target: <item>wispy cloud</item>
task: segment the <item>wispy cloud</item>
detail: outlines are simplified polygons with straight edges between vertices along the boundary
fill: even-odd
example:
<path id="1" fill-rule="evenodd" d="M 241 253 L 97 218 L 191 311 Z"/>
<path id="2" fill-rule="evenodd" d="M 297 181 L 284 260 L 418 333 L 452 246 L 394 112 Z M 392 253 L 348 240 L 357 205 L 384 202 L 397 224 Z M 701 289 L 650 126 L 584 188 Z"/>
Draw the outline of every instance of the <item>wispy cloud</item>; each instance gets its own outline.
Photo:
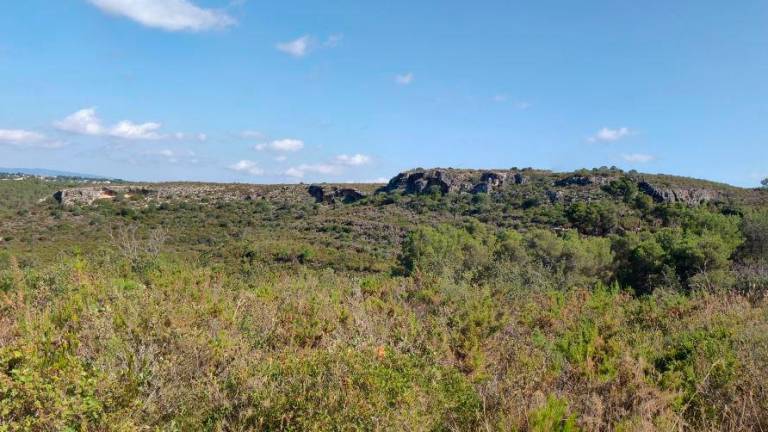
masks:
<path id="1" fill-rule="evenodd" d="M 204 133 L 188 134 L 180 132 L 173 133 L 173 138 L 182 141 L 197 141 L 204 142 L 208 140 L 208 135 Z"/>
<path id="2" fill-rule="evenodd" d="M 530 102 L 522 101 L 518 101 L 514 103 L 515 108 L 519 110 L 525 110 L 529 109 L 532 105 Z"/>
<path id="3" fill-rule="evenodd" d="M 502 93 L 492 96 L 491 100 L 496 103 L 503 104 L 511 101 L 507 94 L 500 94 Z M 513 102 L 514 108 L 520 110 L 525 110 L 531 107 L 531 103 L 524 101 L 519 100 Z"/>
<path id="4" fill-rule="evenodd" d="M 199 161 L 195 152 L 187 149 L 174 149 L 164 148 L 166 149 L 149 150 L 142 153 L 143 156 L 150 158 L 158 158 L 163 160 L 166 162 L 173 164 L 181 163 L 194 164 L 198 163 Z"/>
<path id="5" fill-rule="evenodd" d="M 252 130 L 245 130 L 240 133 L 240 137 L 247 139 L 263 139 L 267 136 L 263 133 L 258 131 Z"/>
<path id="6" fill-rule="evenodd" d="M 251 175 L 258 176 L 264 175 L 265 171 L 261 168 L 260 168 L 256 162 L 249 160 L 240 160 L 240 161 L 228 167 L 230 170 Z"/>
<path id="7" fill-rule="evenodd" d="M 384 177 L 377 177 L 379 178 L 369 179 L 364 180 L 354 183 L 367 183 L 380 184 L 384 184 L 389 182 L 390 178 Z"/>
<path id="8" fill-rule="evenodd" d="M 154 140 L 164 138 L 161 134 L 157 132 L 161 128 L 161 124 L 152 122 L 139 124 L 128 121 L 121 121 L 109 130 L 109 136 L 131 140 Z"/>
<path id="9" fill-rule="evenodd" d="M 342 34 L 333 34 L 328 36 L 325 40 L 320 41 L 315 37 L 311 35 L 304 35 L 292 41 L 281 42 L 276 44 L 275 47 L 277 50 L 297 58 L 301 58 L 306 56 L 317 49 L 330 49 L 335 48 L 340 45 L 344 37 Z"/>
<path id="10" fill-rule="evenodd" d="M 308 174 L 333 175 L 339 175 L 343 173 L 351 167 L 357 167 L 369 164 L 373 158 L 369 156 L 360 153 L 351 155 L 342 154 L 335 157 L 331 162 L 310 164 L 302 164 L 288 168 L 283 174 L 290 177 L 297 178 L 302 178 Z"/>
<path id="11" fill-rule="evenodd" d="M 296 152 L 302 150 L 304 147 L 304 142 L 300 140 L 296 139 L 282 139 L 276 140 L 270 142 L 257 144 L 254 148 L 259 151 L 270 150 L 280 152 Z"/>
<path id="12" fill-rule="evenodd" d="M 60 141 L 50 139 L 45 135 L 37 132 L 18 129 L 0 129 L 0 145 L 7 145 L 22 148 L 36 148 L 53 149 L 62 147 L 66 144 Z"/>
<path id="13" fill-rule="evenodd" d="M 342 171 L 341 166 L 332 164 L 324 164 L 303 164 L 289 168 L 283 173 L 287 176 L 297 178 L 303 178 L 307 173 L 331 175 L 339 175 Z"/>
<path id="14" fill-rule="evenodd" d="M 340 164 L 350 166 L 360 166 L 368 164 L 372 161 L 369 155 L 359 154 L 349 155 L 343 154 L 336 156 L 335 160 Z"/>
<path id="15" fill-rule="evenodd" d="M 327 48 L 334 48 L 341 44 L 343 40 L 344 36 L 343 34 L 334 34 L 329 36 L 328 36 L 324 42 L 323 41 L 323 46 Z"/>
<path id="16" fill-rule="evenodd" d="M 655 156 L 649 154 L 635 153 L 630 154 L 623 154 L 622 159 L 628 162 L 633 163 L 646 163 L 651 162 L 657 159 Z"/>
<path id="17" fill-rule="evenodd" d="M 400 85 L 409 85 L 414 81 L 415 77 L 413 73 L 411 72 L 407 72 L 409 73 L 399 74 L 395 76 L 395 82 Z"/>
<path id="18" fill-rule="evenodd" d="M 310 35 L 305 35 L 295 40 L 287 42 L 283 42 L 276 44 L 276 49 L 297 58 L 301 58 L 308 54 L 314 42 Z"/>
<path id="19" fill-rule="evenodd" d="M 113 15 L 126 17 L 145 26 L 170 31 L 202 31 L 226 27 L 236 24 L 235 20 L 224 12 L 199 7 L 188 0 L 86 0 L 104 12 Z"/>
<path id="20" fill-rule="evenodd" d="M 592 136 L 588 138 L 588 142 L 614 142 L 622 139 L 630 135 L 631 131 L 626 127 L 622 127 L 614 129 L 604 127 L 598 131 Z"/>

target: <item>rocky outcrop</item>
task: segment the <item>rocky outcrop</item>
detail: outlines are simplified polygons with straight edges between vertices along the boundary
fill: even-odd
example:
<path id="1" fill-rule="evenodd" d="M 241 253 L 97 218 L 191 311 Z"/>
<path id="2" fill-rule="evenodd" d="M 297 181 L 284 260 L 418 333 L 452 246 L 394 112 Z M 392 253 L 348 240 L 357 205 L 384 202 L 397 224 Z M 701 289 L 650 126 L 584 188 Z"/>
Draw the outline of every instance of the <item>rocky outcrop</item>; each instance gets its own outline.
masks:
<path id="1" fill-rule="evenodd" d="M 73 189 L 57 191 L 53 196 L 56 201 L 63 205 L 90 205 L 95 201 L 101 199 L 114 199 L 118 194 L 115 190 L 104 187 L 95 187 L 91 188 L 87 188 Z"/>
<path id="2" fill-rule="evenodd" d="M 158 194 L 157 191 L 142 187 L 130 186 L 119 186 L 109 187 L 104 186 L 100 187 L 88 187 L 62 190 L 54 193 L 53 197 L 56 201 L 65 206 L 78 205 L 90 205 L 99 200 L 112 200 L 121 195 L 125 198 L 129 199 L 135 197 L 145 197 Z"/>
<path id="3" fill-rule="evenodd" d="M 515 184 L 522 185 L 527 184 L 529 181 L 528 177 L 527 177 L 520 173 L 515 173 L 513 177 L 515 182 Z"/>
<path id="4" fill-rule="evenodd" d="M 480 178 L 480 182 L 473 187 L 471 191 L 473 193 L 489 193 L 503 185 L 507 177 L 507 173 L 493 172 L 484 172 Z"/>
<path id="5" fill-rule="evenodd" d="M 716 191 L 702 188 L 668 187 L 654 185 L 646 181 L 640 181 L 637 186 L 641 191 L 652 197 L 657 203 L 682 203 L 688 205 L 700 205 L 712 201 L 716 201 L 721 198 L 721 194 Z"/>
<path id="6" fill-rule="evenodd" d="M 431 193 L 436 191 L 443 194 L 465 192 L 474 193 L 489 193 L 498 190 L 507 184 L 526 184 L 529 179 L 520 173 L 508 171 L 489 171 L 446 169 L 417 169 L 401 173 L 391 179 L 387 185 L 381 188 L 376 192 L 398 192 L 408 194 L 418 194 Z"/>
<path id="7" fill-rule="evenodd" d="M 562 191 L 548 190 L 547 189 L 546 194 L 546 195 L 551 204 L 556 204 L 564 201 L 564 197 L 565 197 L 564 193 Z"/>
<path id="8" fill-rule="evenodd" d="M 465 187 L 454 175 L 446 170 L 435 169 L 437 170 L 415 170 L 401 173 L 391 179 L 387 185 L 379 190 L 383 192 L 389 192 L 400 191 L 409 194 L 420 194 L 437 189 L 442 193 L 458 192 Z"/>
<path id="9" fill-rule="evenodd" d="M 351 188 L 340 188 L 335 186 L 317 185 L 310 185 L 307 192 L 314 198 L 317 203 L 334 203 L 338 202 L 347 203 L 352 203 L 363 199 L 366 195 L 357 189 Z"/>
<path id="10" fill-rule="evenodd" d="M 554 185 L 558 187 L 577 186 L 602 185 L 610 183 L 614 179 L 610 177 L 598 176 L 572 175 L 555 181 Z"/>

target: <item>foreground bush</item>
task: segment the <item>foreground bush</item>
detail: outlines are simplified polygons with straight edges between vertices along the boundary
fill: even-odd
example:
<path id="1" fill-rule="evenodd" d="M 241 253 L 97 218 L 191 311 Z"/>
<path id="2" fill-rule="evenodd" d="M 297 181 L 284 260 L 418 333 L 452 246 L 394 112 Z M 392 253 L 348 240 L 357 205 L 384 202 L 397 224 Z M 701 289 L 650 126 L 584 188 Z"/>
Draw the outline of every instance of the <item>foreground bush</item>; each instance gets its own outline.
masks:
<path id="1" fill-rule="evenodd" d="M 51 268 L 22 268 L 12 261 L 0 274 L 0 430 L 562 430 L 758 430 L 768 424 L 768 310 L 767 302 L 726 290 L 681 292 L 661 288 L 641 298 L 617 285 L 560 286 L 558 273 L 536 272 L 533 262 L 546 257 L 527 254 L 524 269 L 504 265 L 480 278 L 453 271 L 427 281 L 421 277 L 355 276 L 303 269 L 293 272 L 233 272 L 157 259 L 153 264 L 137 267 L 113 254 L 87 260 L 76 256 Z M 557 257 L 553 263 L 572 258 L 565 239 L 548 239 L 536 233 L 529 238 L 495 238 L 497 253 L 472 262 L 516 256 L 519 245 L 564 241 L 545 255 Z M 589 261 L 575 266 L 592 269 L 601 266 Z M 447 233 L 456 242 L 466 241 L 460 234 Z M 429 252 L 417 256 L 432 263 Z"/>

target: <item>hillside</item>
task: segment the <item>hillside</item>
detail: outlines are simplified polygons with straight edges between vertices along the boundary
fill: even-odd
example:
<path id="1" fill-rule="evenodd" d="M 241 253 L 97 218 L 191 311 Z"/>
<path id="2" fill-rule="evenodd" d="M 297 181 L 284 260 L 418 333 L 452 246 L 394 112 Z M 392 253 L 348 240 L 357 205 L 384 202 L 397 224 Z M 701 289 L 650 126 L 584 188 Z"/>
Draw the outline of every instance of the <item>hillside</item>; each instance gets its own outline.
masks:
<path id="1" fill-rule="evenodd" d="M 356 259 L 342 261 L 350 265 L 363 258 L 360 269 L 390 265 L 405 234 L 415 226 L 476 220 L 497 228 L 529 229 L 536 227 L 563 229 L 576 228 L 587 234 L 605 234 L 635 231 L 658 225 L 663 218 L 650 211 L 658 205 L 681 204 L 687 207 L 704 207 L 718 211 L 732 207 L 750 208 L 765 205 L 768 195 L 765 190 L 743 189 L 697 179 L 623 172 L 607 169 L 584 170 L 570 174 L 529 169 L 495 170 L 417 169 L 397 175 L 387 184 L 263 185 L 183 183 L 95 183 L 84 186 L 75 182 L 25 181 L 20 184 L 0 184 L 0 195 L 7 204 L 6 214 L 17 213 L 0 221 L 0 238 L 5 238 L 4 247 L 22 252 L 34 250 L 38 258 L 49 252 L 54 256 L 61 246 L 76 240 L 78 244 L 101 243 L 113 226 L 139 224 L 146 229 L 162 225 L 180 251 L 198 251 L 229 243 L 232 239 L 250 235 L 284 236 L 291 241 L 316 242 L 315 247 L 333 254 L 354 254 Z M 605 220 L 580 220 L 591 217 L 590 212 L 604 213 Z M 23 191 L 24 201 L 11 197 L 15 191 Z M 372 255 L 366 248 L 379 251 Z"/>
<path id="2" fill-rule="evenodd" d="M 562 173 L 530 169 L 415 169 L 397 175 L 386 184 L 252 185 L 248 184 L 83 182 L 62 178 L 0 181 L 0 430 L 592 430 L 760 430 L 768 419 L 768 190 L 744 189 L 702 180 L 601 169 Z"/>

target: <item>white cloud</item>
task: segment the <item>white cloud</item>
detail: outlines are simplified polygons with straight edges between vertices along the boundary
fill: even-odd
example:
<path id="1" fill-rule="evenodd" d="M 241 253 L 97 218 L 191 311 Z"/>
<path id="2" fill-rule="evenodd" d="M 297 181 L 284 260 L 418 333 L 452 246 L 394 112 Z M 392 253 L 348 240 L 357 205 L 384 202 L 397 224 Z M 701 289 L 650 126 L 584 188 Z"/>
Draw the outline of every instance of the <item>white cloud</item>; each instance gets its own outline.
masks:
<path id="1" fill-rule="evenodd" d="M 163 136 L 156 131 L 161 128 L 161 124 L 152 122 L 138 124 L 128 121 L 121 121 L 109 130 L 108 134 L 114 137 L 132 140 L 154 140 L 163 138 Z"/>
<path id="2" fill-rule="evenodd" d="M 20 144 L 31 143 L 39 142 L 45 139 L 45 136 L 39 133 L 30 131 L 22 130 L 16 130 L 0 129 L 0 142 L 16 144 Z"/>
<path id="3" fill-rule="evenodd" d="M 104 125 L 97 113 L 95 108 L 85 108 L 74 113 L 61 120 L 54 122 L 54 127 L 63 131 L 81 135 L 113 137 L 128 140 L 156 140 L 172 138 L 179 140 L 191 140 L 206 141 L 208 137 L 204 132 L 190 135 L 179 132 L 171 134 L 159 133 L 162 125 L 156 122 L 137 123 L 127 120 L 123 120 L 112 126 Z"/>
<path id="4" fill-rule="evenodd" d="M 413 73 L 412 72 L 408 72 L 408 73 L 396 75 L 395 78 L 395 82 L 400 85 L 408 85 L 412 83 L 414 79 L 415 78 Z"/>
<path id="5" fill-rule="evenodd" d="M 256 176 L 264 175 L 264 170 L 260 168 L 256 162 L 248 160 L 242 160 L 228 167 L 231 170 L 238 172 L 245 173 Z"/>
<path id="6" fill-rule="evenodd" d="M 349 155 L 343 154 L 336 156 L 331 162 L 308 164 L 303 164 L 292 166 L 283 172 L 284 175 L 295 178 L 303 178 L 307 174 L 330 175 L 340 175 L 350 167 L 355 167 L 369 164 L 372 160 L 370 156 L 359 154 Z"/>
<path id="7" fill-rule="evenodd" d="M 190 134 L 186 134 L 181 132 L 177 132 L 171 135 L 177 140 L 183 141 L 181 140 L 189 141 L 193 140 L 202 142 L 207 141 L 208 135 L 204 133 Z"/>
<path id="8" fill-rule="evenodd" d="M 295 40 L 276 44 L 276 48 L 280 51 L 288 54 L 297 58 L 305 56 L 309 51 L 311 47 L 312 43 L 312 39 L 309 35 L 305 35 Z"/>
<path id="9" fill-rule="evenodd" d="M 647 163 L 656 160 L 656 157 L 652 155 L 646 154 L 636 153 L 631 154 L 626 154 L 622 155 L 622 159 L 628 162 L 633 163 Z"/>
<path id="10" fill-rule="evenodd" d="M 498 95 L 494 95 L 492 99 L 495 102 L 500 103 L 508 101 L 508 96 L 504 94 L 496 94 Z"/>
<path id="11" fill-rule="evenodd" d="M 86 135 L 101 135 L 104 131 L 101 122 L 96 113 L 95 108 L 87 108 L 78 111 L 61 120 L 54 123 L 55 127 L 61 130 L 74 133 Z"/>
<path id="12" fill-rule="evenodd" d="M 349 155 L 343 154 L 337 156 L 336 159 L 337 162 L 343 165 L 352 166 L 358 166 L 365 165 L 371 162 L 370 156 L 359 154 Z"/>
<path id="13" fill-rule="evenodd" d="M 342 168 L 338 165 L 328 164 L 302 164 L 297 166 L 291 167 L 284 172 L 285 175 L 297 178 L 303 178 L 308 173 L 331 175 L 340 174 Z"/>
<path id="14" fill-rule="evenodd" d="M 274 157 L 275 161 L 282 162 L 286 161 L 288 159 L 287 156 L 283 155 L 279 155 L 281 156 Z"/>
<path id="15" fill-rule="evenodd" d="M 267 143 L 263 143 L 257 144 L 254 148 L 259 151 L 266 150 L 271 150 L 279 152 L 295 152 L 299 151 L 304 148 L 304 142 L 300 140 L 294 139 L 283 139 L 279 140 L 275 140 Z"/>
<path id="16" fill-rule="evenodd" d="M 624 127 L 613 129 L 605 127 L 600 129 L 597 133 L 589 138 L 588 139 L 589 142 L 614 142 L 626 137 L 631 133 L 629 129 Z"/>
<path id="17" fill-rule="evenodd" d="M 104 12 L 113 15 L 126 17 L 148 27 L 158 28 L 169 31 L 201 31 L 227 27 L 235 24 L 235 20 L 227 14 L 220 11 L 198 7 L 189 0 L 87 0 L 92 4 Z"/>
<path id="18" fill-rule="evenodd" d="M 37 132 L 17 129 L 0 129 L 0 145 L 8 145 L 25 148 L 40 148 L 51 149 L 63 147 L 65 144 L 59 141 L 51 140 L 43 134 Z"/>

